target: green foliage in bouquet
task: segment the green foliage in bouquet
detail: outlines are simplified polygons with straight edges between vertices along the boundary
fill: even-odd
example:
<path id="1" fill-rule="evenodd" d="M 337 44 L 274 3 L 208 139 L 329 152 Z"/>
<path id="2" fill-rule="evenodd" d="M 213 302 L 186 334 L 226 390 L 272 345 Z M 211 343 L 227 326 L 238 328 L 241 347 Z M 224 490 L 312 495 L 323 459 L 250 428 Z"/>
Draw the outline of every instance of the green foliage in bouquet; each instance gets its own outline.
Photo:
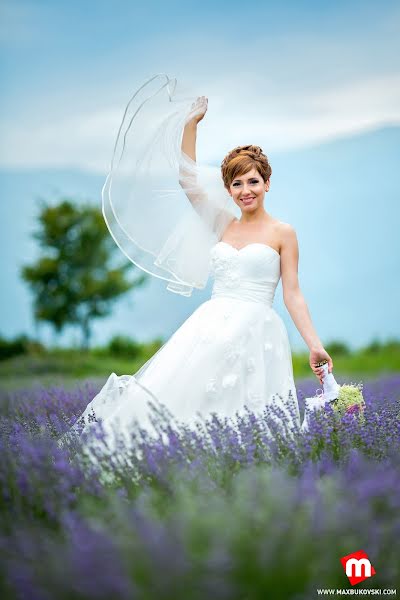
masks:
<path id="1" fill-rule="evenodd" d="M 333 407 L 338 416 L 342 417 L 346 414 L 354 414 L 359 416 L 362 421 L 364 420 L 364 411 L 366 407 L 362 392 L 363 386 L 362 382 L 357 384 L 345 384 L 340 386 L 339 395 L 337 399 L 332 402 Z"/>

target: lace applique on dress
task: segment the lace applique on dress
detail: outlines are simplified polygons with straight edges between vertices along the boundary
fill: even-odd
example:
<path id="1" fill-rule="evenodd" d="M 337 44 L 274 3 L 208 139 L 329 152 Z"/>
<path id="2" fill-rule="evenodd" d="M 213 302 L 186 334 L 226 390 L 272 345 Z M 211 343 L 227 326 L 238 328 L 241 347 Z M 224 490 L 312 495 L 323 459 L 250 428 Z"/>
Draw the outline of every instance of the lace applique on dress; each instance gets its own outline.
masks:
<path id="1" fill-rule="evenodd" d="M 217 255 L 212 257 L 211 263 L 215 276 L 225 283 L 228 288 L 237 287 L 240 281 L 240 260 L 239 256 L 232 255 L 228 256 Z"/>

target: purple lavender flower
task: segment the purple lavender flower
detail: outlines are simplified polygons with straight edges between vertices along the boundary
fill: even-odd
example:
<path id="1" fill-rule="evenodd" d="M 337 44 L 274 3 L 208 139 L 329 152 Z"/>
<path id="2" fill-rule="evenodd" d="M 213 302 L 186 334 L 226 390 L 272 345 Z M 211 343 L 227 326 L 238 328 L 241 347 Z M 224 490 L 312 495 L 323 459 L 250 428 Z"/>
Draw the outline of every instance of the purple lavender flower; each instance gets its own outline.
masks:
<path id="1" fill-rule="evenodd" d="M 77 418 L 95 391 L 42 390 L 26 391 L 14 394 L 11 402 L 3 403 L 0 418 L 0 549 L 9 597 L 56 598 L 170 598 L 190 600 L 211 596 L 217 599 L 276 596 L 306 600 L 315 593 L 315 587 L 344 587 L 348 582 L 338 563 L 340 557 L 363 547 L 379 571 L 380 585 L 393 586 L 398 576 L 397 556 L 394 552 L 400 532 L 400 482 L 398 462 L 400 447 L 400 377 L 392 377 L 364 383 L 364 421 L 354 418 L 353 409 L 338 420 L 332 407 L 313 417 L 306 436 L 285 426 L 283 410 L 268 405 L 257 415 L 248 409 L 231 421 L 214 414 L 190 426 L 158 420 L 160 436 L 150 437 L 143 431 L 132 431 L 130 444 L 117 443 L 107 455 L 101 423 L 94 422 L 89 436 L 61 449 L 56 440 Z M 310 395 L 311 382 L 299 383 L 299 400 Z"/>

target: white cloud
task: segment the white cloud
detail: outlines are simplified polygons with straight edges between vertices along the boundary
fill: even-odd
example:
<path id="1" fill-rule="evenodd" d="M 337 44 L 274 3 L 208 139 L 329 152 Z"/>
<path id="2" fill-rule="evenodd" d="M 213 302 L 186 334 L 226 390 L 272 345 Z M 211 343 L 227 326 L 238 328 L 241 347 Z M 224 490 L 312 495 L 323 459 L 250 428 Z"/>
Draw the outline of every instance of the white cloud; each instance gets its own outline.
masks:
<path id="1" fill-rule="evenodd" d="M 209 162 L 220 161 L 228 150 L 239 144 L 252 143 L 261 145 L 266 152 L 285 150 L 307 146 L 389 123 L 395 124 L 400 123 L 400 76 L 395 74 L 375 77 L 336 86 L 326 87 L 309 95 L 296 92 L 293 103 L 289 92 L 282 93 L 260 88 L 249 98 L 244 90 L 234 95 L 230 93 L 234 85 L 227 79 L 209 87 L 209 111 L 199 127 L 198 142 L 198 157 Z M 2 127 L 2 143 L 0 149 L 0 164 L 5 167 L 73 167 L 101 173 L 107 172 L 124 107 L 118 106 L 74 115 L 49 121 L 31 123 L 4 123 Z"/>
<path id="2" fill-rule="evenodd" d="M 388 124 L 400 124 L 400 74 L 374 77 L 341 85 L 336 85 L 314 92 L 310 95 L 293 91 L 284 96 L 278 93 L 274 96 L 267 92 L 252 99 L 250 107 L 246 107 L 246 102 L 241 95 L 230 102 L 229 110 L 221 116 L 222 122 L 213 124 L 212 131 L 216 126 L 224 135 L 224 147 L 227 149 L 239 144 L 256 143 L 274 151 L 288 150 L 314 144 L 343 136 L 349 136 L 360 131 Z M 217 141 L 216 149 L 220 155 L 220 145 Z M 238 115 L 244 115 L 239 120 Z"/>
<path id="3" fill-rule="evenodd" d="M 149 26 L 149 36 L 142 31 L 135 41 L 125 38 L 111 39 L 108 51 L 100 56 L 82 52 L 62 63 L 46 64 L 27 86 L 19 73 L 6 88 L 8 96 L 0 123 L 0 165 L 7 167 L 76 167 L 102 173 L 107 171 L 125 103 L 135 87 L 148 74 L 165 70 L 186 84 L 188 94 L 206 94 L 209 99 L 209 110 L 199 129 L 198 142 L 198 159 L 217 163 L 228 150 L 239 144 L 252 143 L 261 145 L 266 152 L 296 149 L 386 124 L 400 122 L 400 77 L 396 63 L 397 28 L 394 10 L 387 14 L 382 10 L 371 28 L 350 26 L 340 33 L 323 22 L 317 31 L 314 23 L 309 30 L 293 28 L 293 23 L 282 22 L 275 28 L 264 28 L 261 20 L 248 49 L 237 43 L 229 27 L 220 29 L 220 22 L 211 20 L 208 30 L 193 26 L 180 30 L 178 35 L 154 33 Z M 3 32 L 22 44 L 38 31 L 44 9 L 26 0 L 14 3 L 3 0 L 3 12 L 6 16 Z M 57 38 L 63 14 L 59 7 L 50 12 L 52 39 Z M 32 69 L 42 64 L 32 53 Z M 140 61 L 132 66 L 132 56 L 140 56 Z M 58 44 L 43 47 L 58 49 Z M 27 111 L 25 98 L 30 98 Z"/>

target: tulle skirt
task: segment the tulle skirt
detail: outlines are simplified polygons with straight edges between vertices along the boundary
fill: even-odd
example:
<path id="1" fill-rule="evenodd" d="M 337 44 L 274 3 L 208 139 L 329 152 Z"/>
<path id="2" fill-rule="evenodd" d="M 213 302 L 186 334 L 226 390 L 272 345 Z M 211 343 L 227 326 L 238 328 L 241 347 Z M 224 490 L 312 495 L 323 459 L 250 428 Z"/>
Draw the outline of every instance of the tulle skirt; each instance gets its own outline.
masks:
<path id="1" fill-rule="evenodd" d="M 85 424 L 81 432 L 86 432 L 99 420 L 110 438 L 116 433 L 129 439 L 133 427 L 139 426 L 152 434 L 157 434 L 153 421 L 151 405 L 165 406 L 177 422 L 191 426 L 200 419 L 209 417 L 213 412 L 222 417 L 234 418 L 245 411 L 245 406 L 254 413 L 262 413 L 267 405 L 274 406 L 281 421 L 291 429 L 300 425 L 300 416 L 293 376 L 291 352 L 286 328 L 282 320 L 273 308 L 258 302 L 226 297 L 215 297 L 202 303 L 158 351 L 133 375 L 118 375 L 112 372 L 100 391 L 87 406 L 79 421 Z"/>

